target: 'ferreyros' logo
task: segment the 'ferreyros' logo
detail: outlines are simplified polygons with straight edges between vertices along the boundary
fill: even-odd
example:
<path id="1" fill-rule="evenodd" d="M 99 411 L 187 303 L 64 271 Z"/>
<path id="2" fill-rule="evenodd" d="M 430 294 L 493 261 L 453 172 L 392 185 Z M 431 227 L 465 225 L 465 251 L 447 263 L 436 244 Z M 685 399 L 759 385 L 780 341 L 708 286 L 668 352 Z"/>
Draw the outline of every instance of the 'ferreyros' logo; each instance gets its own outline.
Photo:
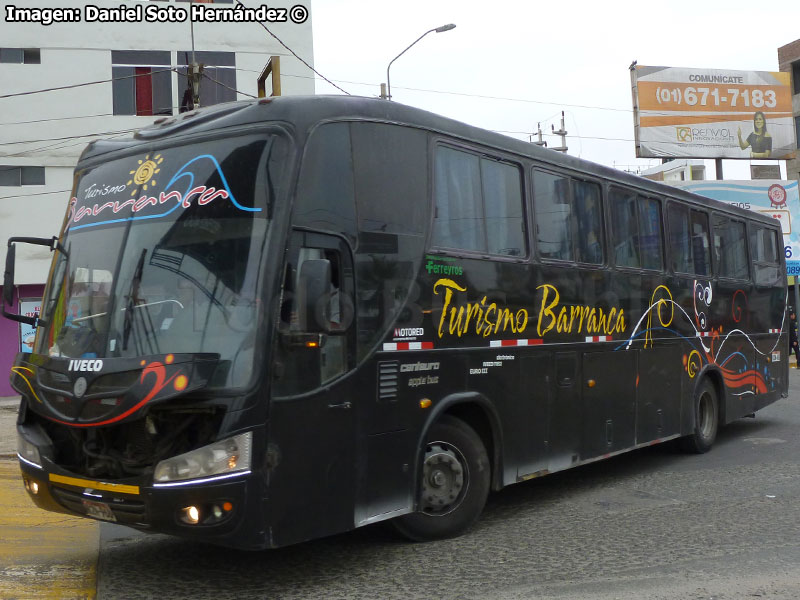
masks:
<path id="1" fill-rule="evenodd" d="M 98 372 L 102 370 L 103 366 L 103 361 L 98 359 L 91 360 L 90 358 L 85 360 L 70 360 L 68 366 L 68 371 L 91 372 Z"/>

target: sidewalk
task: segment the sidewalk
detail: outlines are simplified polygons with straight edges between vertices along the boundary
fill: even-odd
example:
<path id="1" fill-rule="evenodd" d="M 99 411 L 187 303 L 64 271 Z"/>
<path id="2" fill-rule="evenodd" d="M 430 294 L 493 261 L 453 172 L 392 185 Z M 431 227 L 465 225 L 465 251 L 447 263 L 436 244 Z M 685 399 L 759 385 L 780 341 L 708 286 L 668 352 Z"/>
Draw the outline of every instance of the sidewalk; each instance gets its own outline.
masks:
<path id="1" fill-rule="evenodd" d="M 17 441 L 16 426 L 17 415 L 20 398 L 18 395 L 13 397 L 8 397 L 0 398 L 0 458 L 16 457 L 16 445 Z"/>

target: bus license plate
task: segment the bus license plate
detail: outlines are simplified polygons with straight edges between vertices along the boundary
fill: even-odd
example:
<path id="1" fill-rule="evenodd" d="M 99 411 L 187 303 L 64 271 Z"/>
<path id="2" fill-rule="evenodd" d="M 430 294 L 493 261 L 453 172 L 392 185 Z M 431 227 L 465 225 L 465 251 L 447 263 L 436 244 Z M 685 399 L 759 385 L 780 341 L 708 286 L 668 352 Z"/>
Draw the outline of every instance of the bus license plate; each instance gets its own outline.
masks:
<path id="1" fill-rule="evenodd" d="M 84 499 L 81 500 L 86 511 L 87 516 L 102 520 L 115 522 L 116 518 L 109 506 L 105 503 Z"/>

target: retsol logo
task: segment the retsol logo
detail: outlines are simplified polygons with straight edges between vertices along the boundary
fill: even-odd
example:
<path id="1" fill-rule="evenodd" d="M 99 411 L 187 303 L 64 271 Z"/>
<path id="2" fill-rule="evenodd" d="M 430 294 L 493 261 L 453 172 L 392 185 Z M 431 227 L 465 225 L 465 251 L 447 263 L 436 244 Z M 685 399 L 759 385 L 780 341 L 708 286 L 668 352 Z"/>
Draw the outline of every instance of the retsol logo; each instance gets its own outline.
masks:
<path id="1" fill-rule="evenodd" d="M 772 184 L 769 188 L 767 193 L 773 208 L 786 208 L 787 202 L 787 193 L 784 187 L 778 184 Z"/>

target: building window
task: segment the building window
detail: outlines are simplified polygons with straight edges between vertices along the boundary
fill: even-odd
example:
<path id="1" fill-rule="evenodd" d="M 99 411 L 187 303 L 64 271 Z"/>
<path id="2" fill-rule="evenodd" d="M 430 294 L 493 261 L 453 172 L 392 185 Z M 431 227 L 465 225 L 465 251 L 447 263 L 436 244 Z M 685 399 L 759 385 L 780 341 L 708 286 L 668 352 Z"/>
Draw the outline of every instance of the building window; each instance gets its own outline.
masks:
<path id="1" fill-rule="evenodd" d="M 793 87 L 793 94 L 800 94 L 800 60 L 792 63 L 791 67 L 792 71 Z"/>
<path id="2" fill-rule="evenodd" d="M 200 106 L 208 106 L 236 100 L 236 84 L 235 53 L 229 52 L 198 51 L 194 53 L 194 61 L 203 65 L 203 75 L 200 81 L 200 91 L 199 98 Z M 178 69 L 178 84 L 181 112 L 194 109 L 187 74 L 187 65 L 192 64 L 192 51 L 179 51 L 177 55 Z"/>
<path id="3" fill-rule="evenodd" d="M 172 114 L 172 75 L 169 51 L 112 51 L 113 103 L 113 115 L 128 115 L 147 116 Z"/>
<path id="4" fill-rule="evenodd" d="M 45 167 L 37 166 L 28 166 L 0 165 L 0 186 L 15 186 L 13 187 L 32 185 L 45 185 Z"/>
<path id="5" fill-rule="evenodd" d="M 0 48 L 0 63 L 33 64 L 41 64 L 40 53 L 40 49 L 36 48 Z"/>

